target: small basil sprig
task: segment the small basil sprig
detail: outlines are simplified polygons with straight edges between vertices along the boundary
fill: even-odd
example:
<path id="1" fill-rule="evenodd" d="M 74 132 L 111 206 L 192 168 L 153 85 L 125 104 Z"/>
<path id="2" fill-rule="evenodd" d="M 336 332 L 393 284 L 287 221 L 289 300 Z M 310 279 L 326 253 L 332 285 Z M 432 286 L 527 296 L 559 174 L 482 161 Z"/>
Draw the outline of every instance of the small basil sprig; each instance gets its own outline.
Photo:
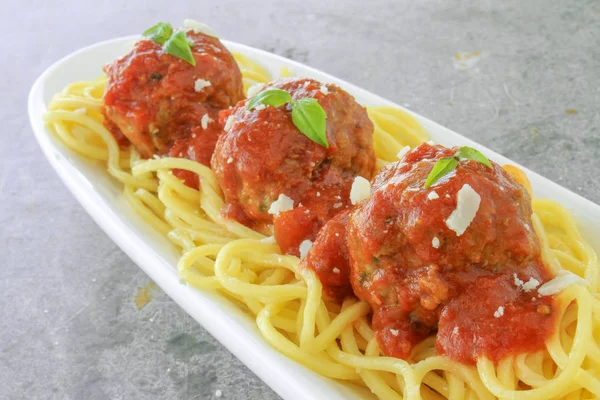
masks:
<path id="1" fill-rule="evenodd" d="M 178 31 L 175 35 L 171 36 L 165 43 L 163 47 L 164 52 L 180 58 L 195 66 L 196 63 L 191 50 L 191 46 L 187 39 L 185 31 Z"/>
<path id="2" fill-rule="evenodd" d="M 425 188 L 429 188 L 433 184 L 446 175 L 455 169 L 461 159 L 467 159 L 475 161 L 485 165 L 490 168 L 492 168 L 491 162 L 479 151 L 471 147 L 463 146 L 452 156 L 439 159 L 437 161 L 427 178 L 425 184 Z"/>
<path id="3" fill-rule="evenodd" d="M 280 89 L 267 89 L 259 93 L 250 100 L 247 106 L 248 110 L 252 110 L 261 104 L 278 107 L 290 102 L 292 109 L 292 121 L 297 128 L 309 139 L 326 148 L 330 147 L 329 146 L 326 135 L 326 126 L 327 114 L 320 104 L 313 98 L 302 98 L 294 101 L 291 95 L 287 91 Z"/>
<path id="4" fill-rule="evenodd" d="M 466 146 L 462 146 L 459 150 L 454 156 L 460 159 L 467 159 L 471 160 L 476 161 L 487 166 L 487 167 L 492 168 L 492 164 L 482 153 L 475 149 L 471 147 Z"/>
<path id="5" fill-rule="evenodd" d="M 196 63 L 191 48 L 192 44 L 188 40 L 185 31 L 177 31 L 174 35 L 172 26 L 168 23 L 161 22 L 143 32 L 143 36 L 163 46 L 163 51 L 166 53 L 182 59 L 195 67 Z"/>
<path id="6" fill-rule="evenodd" d="M 256 95 L 249 101 L 247 107 L 249 111 L 261 104 L 269 105 L 271 106 L 278 107 L 288 102 L 293 103 L 293 100 L 291 96 L 287 91 L 279 89 L 269 89 L 260 92 Z"/>
<path id="7" fill-rule="evenodd" d="M 159 23 L 150 28 L 143 32 L 143 36 L 161 45 L 162 45 L 172 36 L 173 29 L 170 23 L 159 22 Z"/>

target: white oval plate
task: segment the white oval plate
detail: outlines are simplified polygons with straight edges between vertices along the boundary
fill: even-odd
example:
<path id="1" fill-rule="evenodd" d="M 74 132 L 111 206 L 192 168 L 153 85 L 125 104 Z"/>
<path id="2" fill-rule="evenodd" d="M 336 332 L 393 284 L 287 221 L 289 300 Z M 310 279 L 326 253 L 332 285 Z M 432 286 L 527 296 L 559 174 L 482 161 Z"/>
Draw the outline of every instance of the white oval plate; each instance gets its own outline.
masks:
<path id="1" fill-rule="evenodd" d="M 30 121 L 37 140 L 50 163 L 73 194 L 96 222 L 129 257 L 175 301 L 284 399 L 347 399 L 372 398 L 371 394 L 364 390 L 322 377 L 274 350 L 262 337 L 253 319 L 216 292 L 196 290 L 181 283 L 175 269 L 179 255 L 171 243 L 157 233 L 132 211 L 123 198 L 121 184 L 109 176 L 104 166 L 73 153 L 48 131 L 42 118 L 53 95 L 74 81 L 95 79 L 100 75 L 102 66 L 127 52 L 138 37 L 132 36 L 99 43 L 80 50 L 62 59 L 49 68 L 37 79 L 30 92 L 28 106 Z M 559 202 L 573 212 L 585 238 L 592 243 L 596 251 L 600 251 L 600 207 L 539 175 L 522 167 L 530 179 L 536 196 L 551 198 Z M 294 75 L 310 77 L 325 82 L 335 83 L 356 97 L 357 101 L 366 106 L 382 105 L 403 108 L 380 97 L 334 77 L 294 61 L 260 50 L 232 42 L 222 41 L 231 50 L 245 54 L 262 64 L 276 78 L 281 66 L 288 66 Z M 424 126 L 434 141 L 448 146 L 467 145 L 478 148 L 496 162 L 518 164 L 454 132 L 406 109 Z"/>

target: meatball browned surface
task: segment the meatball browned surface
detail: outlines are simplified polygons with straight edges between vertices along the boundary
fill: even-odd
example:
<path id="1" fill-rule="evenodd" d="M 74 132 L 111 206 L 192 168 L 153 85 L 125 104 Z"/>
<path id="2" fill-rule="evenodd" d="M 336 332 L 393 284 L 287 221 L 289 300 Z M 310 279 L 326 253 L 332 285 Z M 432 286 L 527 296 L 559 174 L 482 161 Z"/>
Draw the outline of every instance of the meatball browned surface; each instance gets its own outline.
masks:
<path id="1" fill-rule="evenodd" d="M 351 282 L 356 295 L 370 304 L 374 310 L 373 323 L 381 348 L 386 354 L 402 358 L 408 358 L 414 344 L 438 329 L 437 350 L 463 362 L 472 362 L 482 354 L 497 359 L 516 350 L 526 342 L 532 347 L 543 347 L 545 335 L 553 324 L 549 315 L 536 312 L 539 305 L 550 304 L 550 299 L 536 299 L 515 285 L 516 277 L 524 281 L 532 278 L 541 283 L 550 278 L 540 259 L 540 245 L 532 227 L 530 199 L 525 189 L 511 178 L 501 167 L 494 163 L 491 168 L 472 160 L 461 160 L 457 168 L 426 189 L 426 178 L 439 158 L 451 156 L 459 150 L 424 143 L 404 156 L 402 160 L 387 167 L 376 177 L 371 198 L 355 207 L 348 218 L 348 243 L 351 267 Z M 451 229 L 446 221 L 457 208 L 457 194 L 466 184 L 480 196 L 480 204 L 473 219 L 464 232 Z M 504 314 L 501 319 L 493 316 L 500 306 Z"/>
<path id="2" fill-rule="evenodd" d="M 149 157 L 155 154 L 166 154 L 176 140 L 191 134 L 192 129 L 203 126 L 202 119 L 206 114 L 213 115 L 218 111 L 233 105 L 244 97 L 241 74 L 235 61 L 229 52 L 217 38 L 188 30 L 186 34 L 191 46 L 196 65 L 192 65 L 182 59 L 163 52 L 162 46 L 150 40 L 144 39 L 137 42 L 131 52 L 104 67 L 108 80 L 104 97 L 106 125 L 117 139 L 123 135 L 134 145 L 143 157 Z"/>
<path id="3" fill-rule="evenodd" d="M 365 110 L 347 92 L 332 84 L 326 85 L 311 79 L 280 79 L 269 84 L 264 89 L 277 88 L 288 91 L 294 100 L 308 97 L 315 98 L 327 113 L 326 133 L 329 149 L 311 141 L 293 125 L 289 104 L 278 107 L 266 106 L 251 110 L 247 110 L 247 101 L 240 102 L 232 109 L 221 112 L 222 121 L 229 120 L 230 129 L 219 138 L 211 164 L 229 205 L 226 213 L 255 228 L 273 223 L 273 215 L 268 213 L 270 206 L 282 193 L 292 199 L 295 207 L 303 205 L 307 214 L 313 214 L 313 218 L 305 218 L 318 227 L 348 204 L 349 191 L 355 176 L 372 177 L 375 166 L 375 156 L 372 143 L 373 126 Z M 297 231 L 304 228 L 296 225 L 290 232 Z M 314 239 L 316 232 L 311 229 L 310 238 Z M 297 247 L 297 240 L 290 248 Z M 281 224 L 283 229 L 290 224 Z"/>

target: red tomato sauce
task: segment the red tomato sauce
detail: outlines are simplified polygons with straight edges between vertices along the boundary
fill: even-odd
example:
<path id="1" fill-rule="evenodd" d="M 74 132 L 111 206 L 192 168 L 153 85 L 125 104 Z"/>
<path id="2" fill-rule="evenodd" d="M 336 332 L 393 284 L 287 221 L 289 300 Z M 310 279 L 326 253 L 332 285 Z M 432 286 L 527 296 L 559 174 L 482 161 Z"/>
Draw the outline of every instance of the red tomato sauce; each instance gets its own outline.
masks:
<path id="1" fill-rule="evenodd" d="M 370 304 L 373 309 L 373 327 L 383 354 L 408 360 L 415 345 L 435 333 L 437 353 L 471 366 L 483 355 L 495 362 L 511 355 L 534 352 L 545 348 L 545 342 L 555 329 L 556 317 L 554 297 L 540 297 L 535 289 L 523 288 L 523 283 L 533 278 L 540 285 L 552 278 L 541 259 L 539 241 L 532 228 L 530 199 L 526 191 L 495 163 L 490 168 L 473 161 L 461 161 L 456 170 L 428 189 L 423 185 L 437 159 L 453 155 L 458 150 L 423 144 L 406 155 L 401 162 L 389 166 L 375 177 L 372 197 L 353 207 L 342 217 L 331 220 L 319 233 L 303 265 L 314 270 L 323 284 L 326 296 L 338 301 L 353 293 Z M 457 193 L 466 183 L 482 198 L 477 213 L 465 232 L 459 235 L 444 223 L 457 206 Z M 428 197 L 434 190 L 436 196 Z"/>
<path id="2" fill-rule="evenodd" d="M 108 80 L 104 96 L 104 124 L 122 147 L 132 143 L 143 158 L 148 158 L 154 155 L 188 158 L 208 166 L 218 138 L 223 131 L 218 119 L 218 111 L 233 105 L 244 97 L 240 71 L 233 57 L 217 38 L 187 30 L 187 35 L 196 65 L 192 65 L 182 59 L 163 52 L 162 46 L 150 40 L 143 39 L 137 42 L 131 52 L 104 67 Z M 198 178 L 193 173 L 175 170 L 175 174 L 190 186 L 198 188 Z"/>
<path id="3" fill-rule="evenodd" d="M 339 213 L 333 218 L 327 222 L 319 232 L 311 248 L 306 257 L 301 264 L 301 268 L 309 268 L 314 270 L 322 284 L 325 297 L 340 302 L 346 297 L 354 295 L 349 279 L 350 273 L 350 267 L 348 257 L 348 249 L 346 241 L 346 229 L 348 214 L 348 209 Z"/>
<path id="4" fill-rule="evenodd" d="M 355 295 L 373 307 L 373 327 L 383 353 L 390 356 L 408 359 L 415 345 L 429 335 L 436 334 L 436 351 L 464 364 L 474 364 L 482 355 L 496 362 L 510 355 L 541 350 L 557 324 L 554 297 L 540 297 L 535 290 L 526 293 L 517 283 L 532 278 L 542 284 L 551 278 L 540 257 L 539 242 L 531 227 L 531 206 L 526 191 L 496 164 L 489 168 L 473 161 L 461 161 L 457 169 L 427 190 L 423 185 L 436 160 L 454 154 L 457 150 L 424 144 L 407 154 L 400 162 L 387 166 L 375 179 L 372 197 L 352 208 L 348 195 L 355 175 L 371 178 L 376 163 L 371 140 L 373 127 L 363 108 L 341 89 L 306 79 L 278 81 L 270 85 L 288 90 L 294 98 L 312 97 L 318 100 L 328 114 L 327 137 L 330 146 L 326 149 L 303 136 L 292 123 L 289 109 L 284 107 L 247 110 L 244 101 L 232 110 L 224 110 L 243 98 L 241 74 L 232 57 L 217 39 L 188 32 L 197 66 L 162 52 L 161 45 L 142 39 L 128 55 L 104 67 L 109 78 L 104 99 L 105 124 L 122 147 L 131 142 L 144 158 L 160 154 L 191 159 L 213 168 L 228 201 L 223 214 L 255 229 L 266 231 L 272 226 L 282 252 L 297 255 L 302 240 L 314 242 L 301 267 L 313 269 L 323 284 L 325 296 L 336 301 Z M 458 236 L 443 223 L 457 206 L 457 192 L 467 183 L 482 197 L 478 213 L 466 232 Z M 271 215 L 267 211 L 280 193 L 296 200 L 294 209 Z M 175 174 L 190 187 L 198 188 L 198 177 L 191 172 L 175 170 Z M 233 114 L 241 121 L 232 133 L 223 133 L 224 121 Z M 200 91 L 194 89 L 197 78 L 211 83 Z M 427 197 L 435 189 L 436 200 Z M 435 237 L 440 246 L 431 246 Z"/>
<path id="5" fill-rule="evenodd" d="M 359 175 L 369 179 L 373 176 L 376 161 L 372 143 L 373 126 L 364 108 L 357 103 L 351 95 L 334 85 L 303 78 L 274 80 L 263 89 L 278 89 L 287 91 L 294 101 L 306 98 L 315 99 L 327 114 L 326 133 L 328 148 L 316 143 L 303 134 L 294 124 L 289 103 L 277 107 L 264 105 L 258 108 L 248 109 L 248 100 L 239 103 L 231 109 L 220 112 L 221 124 L 231 127 L 219 138 L 211 164 L 226 199 L 225 214 L 254 229 L 269 234 L 273 231 L 282 251 L 288 254 L 299 255 L 299 244 L 305 240 L 314 240 L 319 229 L 330 219 L 349 205 L 349 192 L 355 177 Z M 272 204 L 283 194 L 294 202 L 293 210 L 270 211 Z"/>

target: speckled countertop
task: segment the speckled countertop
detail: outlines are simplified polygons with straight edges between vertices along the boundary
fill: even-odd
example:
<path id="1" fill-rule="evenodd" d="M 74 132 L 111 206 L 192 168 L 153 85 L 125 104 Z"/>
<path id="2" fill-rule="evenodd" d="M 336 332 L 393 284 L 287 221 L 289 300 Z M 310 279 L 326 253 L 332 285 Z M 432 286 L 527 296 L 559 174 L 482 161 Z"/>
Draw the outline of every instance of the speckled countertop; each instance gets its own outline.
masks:
<path id="1" fill-rule="evenodd" d="M 150 279 L 119 250 L 75 201 L 45 160 L 34 139 L 26 115 L 27 94 L 35 78 L 54 61 L 79 48 L 109 38 L 138 33 L 161 19 L 176 24 L 188 17 L 207 22 L 228 39 L 271 51 L 316 67 L 404 105 L 503 154 L 595 202 L 600 202 L 600 84 L 600 2 L 596 1 L 419 1 L 268 1 L 252 2 L 72 1 L 14 2 L 3 6 L 0 25 L 3 31 L 0 94 L 0 399 L 212 399 L 277 399 L 274 393 L 158 289 L 152 288 Z M 475 56 L 461 64 L 462 52 Z"/>

